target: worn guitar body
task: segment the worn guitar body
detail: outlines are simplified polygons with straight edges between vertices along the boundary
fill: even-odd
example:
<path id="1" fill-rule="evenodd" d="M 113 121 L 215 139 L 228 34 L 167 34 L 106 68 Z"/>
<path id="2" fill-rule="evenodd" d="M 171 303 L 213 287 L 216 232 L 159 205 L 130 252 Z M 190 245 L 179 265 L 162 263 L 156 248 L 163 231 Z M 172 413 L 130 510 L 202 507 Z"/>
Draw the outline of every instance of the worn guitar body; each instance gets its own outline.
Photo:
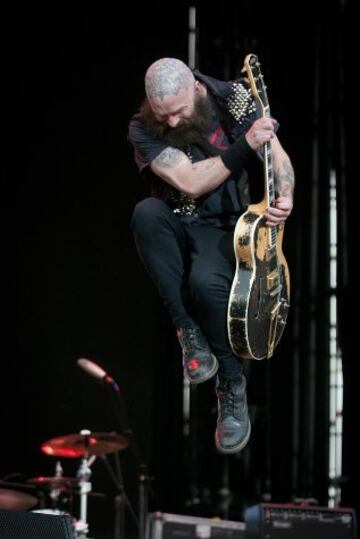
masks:
<path id="1" fill-rule="evenodd" d="M 238 220 L 234 234 L 234 248 L 236 259 L 236 270 L 229 299 L 228 318 L 228 331 L 233 351 L 237 356 L 252 359 L 263 359 L 272 356 L 275 347 L 282 335 L 286 322 L 289 307 L 290 291 L 290 283 L 288 266 L 282 251 L 283 225 L 277 228 L 277 241 L 273 245 L 271 241 L 272 228 L 266 227 L 263 223 L 263 210 L 261 205 L 252 205 Z"/>
<path id="2" fill-rule="evenodd" d="M 262 155 L 264 174 L 264 197 L 261 202 L 249 206 L 248 211 L 238 219 L 234 233 L 234 249 L 236 261 L 236 269 L 228 302 L 228 332 L 231 348 L 238 357 L 261 360 L 272 356 L 275 348 L 281 337 L 287 320 L 290 296 L 290 282 L 288 266 L 282 251 L 284 225 L 272 226 L 264 226 L 264 215 L 270 206 L 275 207 L 275 186 L 271 142 L 265 142 L 262 148 Z M 244 70 L 247 74 L 253 95 L 264 117 L 270 117 L 270 110 L 266 89 L 257 56 L 250 53 L 245 59 Z"/>

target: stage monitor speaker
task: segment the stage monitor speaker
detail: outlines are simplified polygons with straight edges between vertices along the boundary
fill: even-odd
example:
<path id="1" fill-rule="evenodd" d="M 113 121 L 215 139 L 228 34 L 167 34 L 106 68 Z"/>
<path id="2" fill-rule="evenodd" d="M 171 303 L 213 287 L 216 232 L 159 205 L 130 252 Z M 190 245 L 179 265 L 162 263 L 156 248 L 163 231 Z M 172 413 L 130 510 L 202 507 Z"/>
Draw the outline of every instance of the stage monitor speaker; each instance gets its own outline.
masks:
<path id="1" fill-rule="evenodd" d="M 60 515 L 42 514 L 29 512 L 15 511 L 0 509 L 0 539 L 74 539 L 74 533 L 72 525 L 72 520 L 70 515 Z"/>
<path id="2" fill-rule="evenodd" d="M 148 514 L 147 519 L 146 539 L 245 539 L 245 526 L 243 522 L 237 522 L 225 520 L 175 514 L 156 512 Z"/>
<path id="3" fill-rule="evenodd" d="M 354 510 L 349 508 L 341 508 L 331 509 L 323 507 L 311 506 L 303 506 L 288 504 L 271 504 L 263 503 L 247 508 L 244 513 L 245 527 L 246 531 L 245 535 L 246 539 L 356 539 L 356 515 Z"/>

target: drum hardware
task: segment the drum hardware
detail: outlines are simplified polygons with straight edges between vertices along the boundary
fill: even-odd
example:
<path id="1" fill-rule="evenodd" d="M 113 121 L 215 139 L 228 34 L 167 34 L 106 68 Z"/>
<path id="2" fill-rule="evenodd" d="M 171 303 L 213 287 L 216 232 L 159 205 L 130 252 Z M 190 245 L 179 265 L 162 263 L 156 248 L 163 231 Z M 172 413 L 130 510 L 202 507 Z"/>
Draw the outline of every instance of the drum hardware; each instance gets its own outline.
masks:
<path id="1" fill-rule="evenodd" d="M 84 429 L 78 434 L 72 434 L 51 439 L 45 442 L 41 445 L 41 449 L 46 455 L 63 457 L 68 458 L 81 458 L 80 464 L 75 478 L 71 477 L 64 477 L 61 462 L 57 460 L 56 467 L 55 476 L 51 477 L 39 477 L 28 480 L 28 482 L 41 487 L 46 487 L 50 489 L 50 498 L 53 500 L 54 510 L 59 510 L 57 507 L 60 493 L 64 491 L 72 491 L 76 486 L 80 499 L 80 517 L 74 524 L 77 538 L 86 538 L 88 533 L 88 497 L 91 493 L 92 485 L 90 481 L 91 473 L 91 466 L 98 456 L 103 454 L 117 452 L 128 447 L 128 442 L 126 438 L 115 433 L 92 433 L 90 430 Z"/>
<path id="2" fill-rule="evenodd" d="M 115 433 L 93 433 L 85 429 L 78 434 L 73 434 L 59 437 L 49 440 L 41 445 L 41 449 L 46 455 L 70 458 L 77 458 L 82 457 L 86 454 L 89 456 L 93 455 L 97 456 L 102 454 L 114 452 L 127 448 L 129 444 L 127 438 Z"/>
<path id="3" fill-rule="evenodd" d="M 41 476 L 29 479 L 28 478 L 27 482 L 40 487 L 46 488 L 52 490 L 69 490 L 73 488 L 78 482 L 78 478 L 66 477 L 48 477 Z"/>
<path id="4" fill-rule="evenodd" d="M 37 487 L 39 491 L 44 490 L 51 501 L 51 508 L 44 507 L 31 511 L 37 513 L 59 515 L 66 515 L 70 516 L 72 520 L 74 533 L 78 524 L 76 519 L 72 516 L 73 512 L 73 490 L 78 482 L 77 478 L 63 476 L 63 469 L 60 461 L 57 461 L 55 465 L 55 475 L 47 477 L 45 476 L 41 476 L 28 479 L 27 483 Z"/>
<path id="5" fill-rule="evenodd" d="M 56 462 L 56 471 L 55 476 L 51 477 L 40 476 L 28 479 L 27 482 L 38 487 L 38 489 L 46 490 L 51 501 L 51 505 L 54 510 L 60 510 L 60 497 L 66 494 L 68 495 L 66 500 L 62 499 L 62 504 L 66 503 L 70 506 L 68 507 L 70 515 L 72 512 L 73 490 L 79 481 L 75 478 L 71 477 L 65 477 L 59 474 L 62 474 L 61 462 Z"/>
<path id="6" fill-rule="evenodd" d="M 90 450 L 90 446 L 91 432 L 85 429 L 80 432 L 80 435 L 84 437 L 83 444 L 84 442 L 84 453 L 81 460 L 80 466 L 77 473 L 78 483 L 79 481 L 80 507 L 80 518 L 79 520 L 83 527 L 82 532 L 83 536 L 86 536 L 88 532 L 87 513 L 87 509 L 88 495 L 92 488 L 91 482 L 89 480 L 91 476 L 91 471 L 89 463 L 89 458 L 88 447 Z"/>

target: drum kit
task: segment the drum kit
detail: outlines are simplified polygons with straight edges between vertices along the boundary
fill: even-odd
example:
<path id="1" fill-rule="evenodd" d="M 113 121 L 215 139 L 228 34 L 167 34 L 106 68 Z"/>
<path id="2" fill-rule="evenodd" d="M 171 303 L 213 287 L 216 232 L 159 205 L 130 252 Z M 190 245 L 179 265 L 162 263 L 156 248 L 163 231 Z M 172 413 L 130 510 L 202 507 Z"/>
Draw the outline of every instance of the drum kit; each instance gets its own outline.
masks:
<path id="1" fill-rule="evenodd" d="M 56 461 L 55 472 L 54 476 L 41 476 L 28 479 L 25 484 L 6 481 L 0 481 L 0 508 L 18 511 L 29 511 L 56 515 L 67 514 L 71 516 L 75 538 L 80 539 L 88 537 L 89 530 L 87 508 L 88 497 L 91 493 L 92 487 L 90 480 L 91 474 L 91 465 L 97 457 L 105 458 L 107 453 L 115 453 L 128 447 L 129 443 L 125 436 L 114 433 L 95 433 L 83 429 L 79 434 L 73 434 L 50 439 L 41 445 L 41 451 L 47 455 L 59 458 L 80 458 L 80 463 L 75 477 L 69 477 L 63 476 L 63 470 L 60 459 Z M 79 518 L 75 518 L 69 511 L 64 510 L 63 499 L 71 500 L 74 494 L 78 494 L 80 502 Z M 49 499 L 50 508 L 42 507 L 45 499 Z M 39 510 L 35 507 L 40 505 Z"/>
<path id="2" fill-rule="evenodd" d="M 125 518 L 125 509 L 127 509 L 137 529 L 139 539 L 146 539 L 146 518 L 148 510 L 148 498 L 153 478 L 148 473 L 133 431 L 129 424 L 124 399 L 119 386 L 112 377 L 93 361 L 85 358 L 80 358 L 77 362 L 79 367 L 98 380 L 112 391 L 119 430 L 123 435 L 112 432 L 108 433 L 83 430 L 78 434 L 71 434 L 50 439 L 41 445 L 41 450 L 44 454 L 58 459 L 65 458 L 81 459 L 75 477 L 67 477 L 63 475 L 63 470 L 60 459 L 56 461 L 54 476 L 41 476 L 28 479 L 25 483 L 13 483 L 0 479 L 0 509 L 8 509 L 18 511 L 27 511 L 71 516 L 75 539 L 89 539 L 88 508 L 88 496 L 97 494 L 92 492 L 91 475 L 91 465 L 99 457 L 107 469 L 117 493 L 114 500 L 114 539 L 123 539 L 125 532 L 124 524 Z M 119 452 L 130 447 L 138 467 L 138 513 L 134 511 L 125 492 L 119 456 Z M 73 514 L 72 501 L 75 495 L 79 497 L 79 517 L 75 518 Z M 107 454 L 114 454 L 115 471 L 107 459 Z M 47 500 L 52 507 L 46 508 Z"/>

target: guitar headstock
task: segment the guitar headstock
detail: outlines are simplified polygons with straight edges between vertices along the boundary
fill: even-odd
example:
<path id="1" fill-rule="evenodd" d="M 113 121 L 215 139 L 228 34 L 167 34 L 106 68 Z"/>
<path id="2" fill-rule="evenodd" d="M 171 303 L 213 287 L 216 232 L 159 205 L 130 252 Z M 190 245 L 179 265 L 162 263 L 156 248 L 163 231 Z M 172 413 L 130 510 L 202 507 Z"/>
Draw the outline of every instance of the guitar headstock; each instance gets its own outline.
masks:
<path id="1" fill-rule="evenodd" d="M 261 66 L 259 61 L 257 55 L 253 54 L 248 54 L 245 59 L 243 68 L 241 73 L 246 73 L 246 79 L 249 83 L 254 99 L 258 102 L 263 112 L 264 116 L 267 109 L 268 112 L 269 107 L 269 103 L 264 78 L 261 72 Z"/>

